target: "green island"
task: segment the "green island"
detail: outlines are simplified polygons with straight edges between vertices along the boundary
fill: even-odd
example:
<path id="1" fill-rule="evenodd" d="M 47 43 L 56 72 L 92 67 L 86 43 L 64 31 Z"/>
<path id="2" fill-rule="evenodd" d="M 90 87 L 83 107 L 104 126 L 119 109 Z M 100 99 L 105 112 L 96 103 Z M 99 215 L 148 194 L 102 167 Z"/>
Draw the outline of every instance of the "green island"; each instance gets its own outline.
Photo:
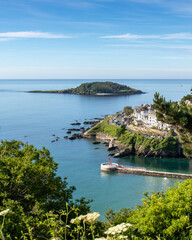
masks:
<path id="1" fill-rule="evenodd" d="M 107 81 L 105 82 L 98 82 L 84 83 L 77 87 L 64 90 L 58 90 L 40 91 L 42 90 L 28 91 L 31 93 L 49 93 L 68 94 L 87 95 L 127 95 L 140 94 L 144 93 L 140 90 L 137 90 L 133 88 L 128 87 L 128 86 Z"/>

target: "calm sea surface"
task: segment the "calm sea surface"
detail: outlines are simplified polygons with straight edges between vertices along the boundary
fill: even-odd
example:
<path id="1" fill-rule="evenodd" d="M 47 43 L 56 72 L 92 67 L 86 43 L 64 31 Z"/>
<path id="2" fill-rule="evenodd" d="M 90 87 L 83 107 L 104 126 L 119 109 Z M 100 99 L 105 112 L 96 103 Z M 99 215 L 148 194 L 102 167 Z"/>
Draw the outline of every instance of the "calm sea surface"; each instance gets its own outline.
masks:
<path id="1" fill-rule="evenodd" d="M 168 99 L 176 101 L 181 99 L 184 95 L 189 94 L 192 87 L 192 80 L 112 80 L 118 83 L 128 85 L 146 92 L 146 94 L 130 96 L 88 96 L 49 94 L 26 93 L 25 91 L 32 90 L 44 90 L 63 89 L 75 87 L 84 82 L 88 82 L 88 80 L 0 80 L 0 136 L 1 140 L 9 140 L 14 139 L 33 144 L 40 149 L 43 146 L 49 149 L 55 161 L 59 164 L 58 171 L 58 175 L 63 177 L 67 176 L 69 185 L 74 185 L 77 189 L 74 193 L 74 198 L 79 198 L 83 196 L 88 199 L 93 199 L 94 201 L 91 206 L 94 211 L 98 211 L 104 216 L 105 210 L 110 208 L 117 210 L 123 207 L 134 207 L 141 202 L 143 192 L 158 191 L 166 190 L 168 187 L 173 186 L 177 179 L 169 179 L 157 177 L 143 176 L 120 174 L 104 174 L 100 172 L 100 164 L 108 160 L 108 153 L 106 147 L 102 144 L 96 146 L 92 144 L 94 140 L 87 140 L 83 139 L 72 141 L 63 139 L 70 124 L 77 120 L 82 123 L 85 119 L 92 119 L 96 117 L 101 117 L 107 114 L 113 114 L 123 109 L 123 107 L 128 105 L 133 107 L 141 105 L 143 103 L 153 103 L 153 94 L 157 91 Z M 177 172 L 188 172 L 192 173 L 192 161 L 181 159 L 163 159 L 130 157 L 112 160 L 118 163 L 127 166 L 144 167 L 148 169 Z M 53 134 L 61 138 L 57 142 L 50 142 L 54 139 Z"/>

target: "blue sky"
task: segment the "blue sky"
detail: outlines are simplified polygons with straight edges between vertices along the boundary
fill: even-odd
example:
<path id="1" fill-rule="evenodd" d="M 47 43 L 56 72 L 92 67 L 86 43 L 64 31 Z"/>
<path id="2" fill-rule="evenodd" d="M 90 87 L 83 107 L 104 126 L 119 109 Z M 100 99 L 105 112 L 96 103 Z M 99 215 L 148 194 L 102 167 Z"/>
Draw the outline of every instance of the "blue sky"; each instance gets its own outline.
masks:
<path id="1" fill-rule="evenodd" d="M 136 0 L 0 0 L 0 79 L 16 78 L 23 79 L 48 79 L 71 79 L 75 78 L 90 79 L 131 79 L 146 78 L 151 79 L 155 78 L 162 79 L 176 78 L 183 79 L 192 79 L 192 0 Z"/>

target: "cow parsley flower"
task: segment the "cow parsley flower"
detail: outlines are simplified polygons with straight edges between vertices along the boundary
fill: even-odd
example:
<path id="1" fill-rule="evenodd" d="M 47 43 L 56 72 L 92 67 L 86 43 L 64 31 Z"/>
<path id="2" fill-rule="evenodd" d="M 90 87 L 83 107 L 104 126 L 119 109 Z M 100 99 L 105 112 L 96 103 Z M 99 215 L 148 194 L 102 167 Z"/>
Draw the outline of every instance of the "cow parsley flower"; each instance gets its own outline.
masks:
<path id="1" fill-rule="evenodd" d="M 72 223 L 76 223 L 82 220 L 85 222 L 87 221 L 88 222 L 94 222 L 98 217 L 99 219 L 100 215 L 98 212 L 93 212 L 95 213 L 89 213 L 86 215 L 81 215 L 73 219 L 71 219 L 71 223 L 74 224 Z"/>
<path id="2" fill-rule="evenodd" d="M 130 223 L 123 223 L 118 225 L 117 225 L 108 229 L 105 233 L 105 234 L 110 235 L 114 235 L 119 234 L 123 232 L 126 232 L 128 228 L 132 226 Z"/>
<path id="3" fill-rule="evenodd" d="M 11 209 L 7 209 L 5 210 L 0 212 L 0 216 L 3 216 L 7 214 L 10 210 Z"/>

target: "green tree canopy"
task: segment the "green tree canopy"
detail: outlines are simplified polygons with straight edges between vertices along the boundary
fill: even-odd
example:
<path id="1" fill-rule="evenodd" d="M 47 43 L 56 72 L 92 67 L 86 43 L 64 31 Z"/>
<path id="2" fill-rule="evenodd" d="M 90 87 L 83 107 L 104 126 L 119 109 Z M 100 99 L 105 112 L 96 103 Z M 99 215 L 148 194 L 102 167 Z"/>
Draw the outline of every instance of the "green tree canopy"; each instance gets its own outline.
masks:
<path id="1" fill-rule="evenodd" d="M 57 164 L 50 155 L 50 151 L 44 148 L 41 150 L 36 149 L 34 146 L 26 144 L 14 140 L 10 142 L 6 141 L 0 145 L 0 190 L 1 188 L 0 197 L 0 205 L 4 201 L 10 199 L 18 202 L 26 209 L 31 210 L 36 202 L 38 202 L 47 210 L 58 210 L 62 209 L 65 202 L 69 202 L 72 198 L 72 192 L 76 189 L 73 187 L 67 187 L 66 179 L 62 180 L 60 176 L 56 176 Z"/>
<path id="2" fill-rule="evenodd" d="M 84 198 L 72 202 L 72 194 L 75 189 L 73 186 L 69 187 L 65 177 L 63 180 L 61 177 L 56 175 L 58 165 L 50 155 L 50 151 L 44 148 L 38 150 L 32 145 L 25 144 L 19 141 L 11 140 L 13 141 L 1 141 L 0 150 L 0 211 L 6 209 L 12 209 L 6 218 L 6 225 L 7 231 L 13 239 L 19 239 L 14 237 L 23 237 L 23 232 L 31 231 L 33 236 L 44 234 L 44 236 L 49 236 L 49 232 L 45 224 L 41 224 L 47 219 L 51 219 L 49 212 L 56 213 L 72 209 L 78 209 L 79 213 L 84 214 L 89 211 L 89 201 L 85 201 Z M 38 227 L 39 223 L 41 225 L 40 230 Z M 72 218 L 75 214 L 74 212 L 71 216 Z M 27 228 L 30 224 L 30 229 Z"/>
<path id="3" fill-rule="evenodd" d="M 125 106 L 123 110 L 126 114 L 128 116 L 132 114 L 133 112 L 133 110 L 131 106 Z"/>
<path id="4" fill-rule="evenodd" d="M 180 103 L 169 101 L 164 100 L 166 99 L 158 93 L 155 93 L 154 97 L 154 101 L 155 105 L 156 113 L 158 120 L 171 124 L 175 125 L 179 131 L 186 131 L 192 133 L 192 108 L 187 105 L 183 99 Z"/>
<path id="5" fill-rule="evenodd" d="M 108 221 L 106 222 L 109 226 L 118 224 L 124 222 L 132 223 L 133 227 L 132 231 L 130 234 L 130 239 L 145 239 L 150 240 L 159 239 L 172 240 L 191 239 L 192 233 L 192 179 L 186 180 L 182 183 L 178 183 L 174 186 L 176 187 L 168 188 L 165 193 L 161 192 L 149 194 L 147 193 L 145 194 L 145 198 L 142 200 L 143 204 L 137 206 L 136 210 L 125 209 L 121 209 L 119 212 L 115 213 L 111 210 L 107 212 L 106 216 Z"/>
<path id="6" fill-rule="evenodd" d="M 157 119 L 166 123 L 171 124 L 176 128 L 180 135 L 180 140 L 183 146 L 184 154 L 188 157 L 192 157 L 192 106 L 187 104 L 185 100 L 191 99 L 192 95 L 188 95 L 182 98 L 182 100 L 178 103 L 179 102 L 166 101 L 166 99 L 158 93 L 155 93 L 154 97 L 154 101 Z"/>

